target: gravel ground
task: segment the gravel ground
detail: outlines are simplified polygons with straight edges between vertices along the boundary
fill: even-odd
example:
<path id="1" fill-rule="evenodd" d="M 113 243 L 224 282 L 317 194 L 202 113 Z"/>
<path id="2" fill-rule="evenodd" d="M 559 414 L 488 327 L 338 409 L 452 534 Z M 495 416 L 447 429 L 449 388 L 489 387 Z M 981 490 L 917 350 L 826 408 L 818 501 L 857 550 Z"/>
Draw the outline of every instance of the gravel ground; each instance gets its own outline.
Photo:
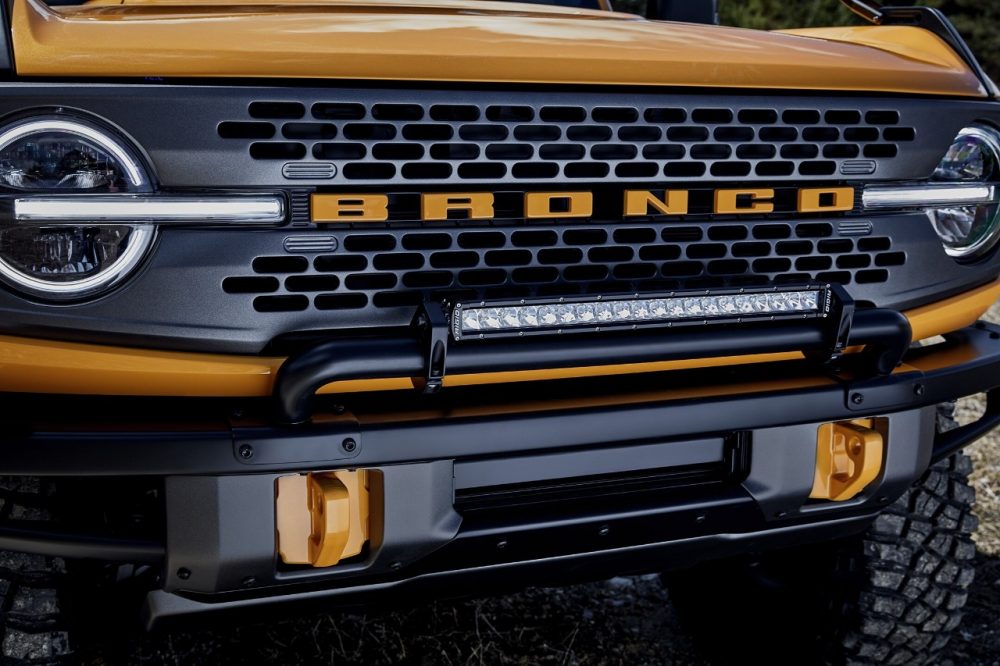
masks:
<path id="1" fill-rule="evenodd" d="M 439 664 L 700 664 L 692 642 L 681 628 L 664 589 L 655 576 L 624 578 L 561 589 L 532 589 L 508 597 L 433 603 L 394 613 L 318 615 L 269 625 L 237 627 L 224 631 L 182 633 L 118 641 L 116 646 L 88 656 L 88 663 L 175 664 Z M 973 482 L 977 491 L 979 517 L 977 572 L 964 622 L 943 663 L 965 666 L 1000 666 L 1000 512 L 1000 430 L 968 449 L 976 464 Z M 959 420 L 971 418 L 984 407 L 980 398 L 969 398 L 959 404 Z M 990 319 L 1000 322 L 1000 303 L 991 310 Z"/>

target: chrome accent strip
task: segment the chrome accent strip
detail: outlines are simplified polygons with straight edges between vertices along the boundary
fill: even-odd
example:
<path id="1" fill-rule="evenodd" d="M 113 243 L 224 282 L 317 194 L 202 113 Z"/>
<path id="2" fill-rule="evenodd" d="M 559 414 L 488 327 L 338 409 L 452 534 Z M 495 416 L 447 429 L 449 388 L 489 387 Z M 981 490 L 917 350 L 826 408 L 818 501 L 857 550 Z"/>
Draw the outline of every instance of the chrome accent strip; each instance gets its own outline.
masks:
<path id="1" fill-rule="evenodd" d="M 314 252 L 332 252 L 336 250 L 339 244 L 336 236 L 316 236 L 304 235 L 286 237 L 283 242 L 283 249 L 287 252 L 291 253 Z"/>
<path id="2" fill-rule="evenodd" d="M 867 210 L 903 208 L 932 208 L 997 203 L 997 189 L 994 185 L 983 183 L 953 184 L 949 183 L 895 186 L 877 186 L 864 188 L 862 195 L 862 207 Z"/>
<path id="3" fill-rule="evenodd" d="M 277 224 L 285 221 L 286 211 L 284 198 L 276 195 L 260 196 L 204 196 L 200 197 L 147 195 L 66 195 L 25 197 L 14 199 L 14 219 L 19 222 L 114 224 L 142 222 L 159 224 L 182 223 L 234 223 Z"/>
<path id="4" fill-rule="evenodd" d="M 838 233 L 843 236 L 863 236 L 870 235 L 873 230 L 873 226 L 872 222 L 866 220 L 864 221 L 853 221 L 841 222 L 838 226 Z"/>

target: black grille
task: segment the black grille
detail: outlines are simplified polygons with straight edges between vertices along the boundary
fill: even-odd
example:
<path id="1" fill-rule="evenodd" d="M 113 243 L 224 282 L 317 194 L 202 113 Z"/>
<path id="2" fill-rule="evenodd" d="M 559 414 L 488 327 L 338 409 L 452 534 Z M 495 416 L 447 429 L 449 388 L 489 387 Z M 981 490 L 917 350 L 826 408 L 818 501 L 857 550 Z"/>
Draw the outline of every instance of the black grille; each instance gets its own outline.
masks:
<path id="1" fill-rule="evenodd" d="M 526 103 L 356 102 L 317 101 L 306 103 L 261 100 L 250 103 L 245 118 L 231 118 L 217 124 L 220 138 L 244 142 L 252 159 L 282 163 L 284 178 L 327 178 L 351 183 L 585 181 L 679 180 L 706 177 L 716 180 L 818 178 L 840 175 L 869 175 L 900 154 L 902 146 L 915 140 L 918 131 L 902 119 L 899 111 L 873 108 L 786 106 L 777 101 L 749 100 L 747 106 L 685 104 L 683 97 L 637 97 L 615 105 Z"/>
<path id="2" fill-rule="evenodd" d="M 222 289 L 231 294 L 253 294 L 253 307 L 260 312 L 412 307 L 428 297 L 461 300 L 750 286 L 816 281 L 849 285 L 886 283 L 893 268 L 905 264 L 906 253 L 894 250 L 889 236 L 852 237 L 840 234 L 837 222 L 785 222 L 764 221 L 697 225 L 674 222 L 612 225 L 489 227 L 339 232 L 340 251 L 333 254 L 262 256 L 254 260 L 244 274 L 225 278 Z"/>

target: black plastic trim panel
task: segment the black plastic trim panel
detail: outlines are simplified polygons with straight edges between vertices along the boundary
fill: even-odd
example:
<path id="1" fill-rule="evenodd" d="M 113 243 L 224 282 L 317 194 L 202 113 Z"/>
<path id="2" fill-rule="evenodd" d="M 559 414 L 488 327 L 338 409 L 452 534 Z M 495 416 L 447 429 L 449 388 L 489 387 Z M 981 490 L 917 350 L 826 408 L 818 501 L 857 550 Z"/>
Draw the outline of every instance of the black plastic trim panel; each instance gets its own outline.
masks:
<path id="1" fill-rule="evenodd" d="M 402 395 L 392 408 L 408 407 L 401 420 L 394 419 L 381 396 L 374 401 L 380 408 L 358 406 L 356 419 L 349 410 L 339 415 L 322 412 L 307 426 L 271 426 L 265 421 L 242 419 L 230 424 L 226 419 L 164 426 L 146 422 L 132 427 L 106 423 L 53 419 L 50 408 L 22 425 L 13 420 L 5 430 L 2 473 L 53 476 L 78 476 L 204 474 L 255 474 L 280 471 L 382 465 L 476 456 L 507 455 L 666 437 L 698 437 L 714 433 L 858 418 L 920 408 L 1000 387 L 1000 327 L 988 324 L 949 334 L 947 343 L 910 351 L 903 363 L 918 364 L 926 371 L 899 372 L 888 377 L 833 376 L 794 382 L 792 388 L 755 384 L 735 394 L 715 390 L 695 400 L 676 399 L 677 378 L 652 374 L 642 385 L 642 393 L 629 402 L 621 385 L 595 380 L 598 390 L 618 387 L 609 405 L 593 399 L 567 397 L 567 383 L 543 388 L 550 397 L 563 396 L 549 410 L 530 402 L 521 412 L 511 411 L 519 405 L 502 386 L 495 389 L 503 409 L 494 415 L 483 402 L 470 412 L 461 408 L 461 398 L 476 398 L 475 390 L 441 394 L 422 408 Z M 761 377 L 792 378 L 805 370 L 801 365 L 773 364 L 763 373 L 759 370 L 717 371 L 750 382 Z M 681 386 L 695 385 L 695 376 L 725 386 L 725 381 L 708 371 L 689 373 Z M 2 398 L 19 413 L 32 414 L 31 401 L 16 404 L 12 398 Z M 577 379 L 569 397 L 590 385 Z M 348 454 L 342 445 L 347 438 L 355 441 Z M 247 444 L 255 453 L 249 457 L 239 452 Z M 266 452 L 266 459 L 255 461 L 257 451 Z"/>
<path id="2" fill-rule="evenodd" d="M 162 591 L 152 592 L 147 598 L 142 617 L 146 628 L 160 630 L 196 625 L 202 629 L 207 622 L 248 621 L 291 611 L 298 614 L 329 609 L 333 605 L 341 607 L 360 607 L 383 604 L 412 604 L 415 599 L 468 595 L 473 588 L 480 594 L 509 592 L 532 584 L 546 586 L 601 579 L 612 576 L 662 571 L 666 568 L 717 558 L 838 538 L 865 530 L 874 517 L 873 513 L 803 525 L 782 526 L 744 534 L 718 534 L 675 541 L 643 544 L 569 556 L 554 556 L 529 562 L 505 563 L 456 571 L 431 572 L 411 577 L 401 576 L 385 581 L 302 591 L 285 590 L 283 594 L 222 600 L 197 599 Z"/>
<path id="3" fill-rule="evenodd" d="M 6 78 L 11 75 L 13 68 L 13 50 L 11 42 L 10 21 L 11 5 L 7 2 L 3 2 L 0 6 L 0 78 Z"/>

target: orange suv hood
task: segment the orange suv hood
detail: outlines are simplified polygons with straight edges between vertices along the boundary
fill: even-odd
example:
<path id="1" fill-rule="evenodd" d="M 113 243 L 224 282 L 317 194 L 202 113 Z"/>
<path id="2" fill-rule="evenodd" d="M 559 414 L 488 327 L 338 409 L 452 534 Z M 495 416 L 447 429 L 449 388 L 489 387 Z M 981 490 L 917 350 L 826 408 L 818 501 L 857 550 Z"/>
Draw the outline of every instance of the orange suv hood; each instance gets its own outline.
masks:
<path id="1" fill-rule="evenodd" d="M 333 0 L 307 2 L 199 0 L 102 0 L 79 6 L 51 8 L 37 0 L 14 0 L 12 22 L 14 60 L 17 73 L 24 76 L 283 78 L 710 87 L 881 92 L 985 97 L 985 89 L 966 65 L 940 38 L 918 27 L 863 27 L 776 33 L 712 26 L 648 21 L 632 15 L 525 4 L 471 0 L 376 0 L 368 2 Z"/>

